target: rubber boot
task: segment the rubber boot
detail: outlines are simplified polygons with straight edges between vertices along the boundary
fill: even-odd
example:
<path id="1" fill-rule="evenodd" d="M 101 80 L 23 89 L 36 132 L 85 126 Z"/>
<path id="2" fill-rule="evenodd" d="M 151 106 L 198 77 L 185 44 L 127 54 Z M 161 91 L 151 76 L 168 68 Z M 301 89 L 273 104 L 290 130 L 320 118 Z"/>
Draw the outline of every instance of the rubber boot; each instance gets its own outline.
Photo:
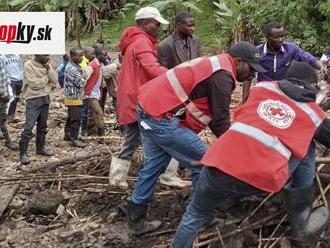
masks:
<path id="1" fill-rule="evenodd" d="M 46 133 L 37 133 L 36 140 L 36 154 L 38 155 L 49 156 L 53 156 L 54 154 L 54 152 L 49 149 L 45 148 Z"/>
<path id="2" fill-rule="evenodd" d="M 97 130 L 97 135 L 100 136 L 105 136 L 105 131 L 104 127 L 98 127 Z"/>
<path id="3" fill-rule="evenodd" d="M 81 141 L 78 139 L 79 135 L 79 126 L 77 125 L 73 126 L 70 126 L 72 127 L 68 129 L 70 129 L 69 132 L 70 137 L 71 141 L 71 145 L 75 147 L 83 148 L 87 145 L 82 141 Z"/>
<path id="4" fill-rule="evenodd" d="M 124 187 L 127 188 L 128 186 L 126 179 L 126 178 L 128 174 L 131 163 L 131 160 L 122 159 L 117 157 L 113 156 L 111 161 L 109 173 L 109 184 L 112 186 Z"/>
<path id="5" fill-rule="evenodd" d="M 181 179 L 178 175 L 178 169 L 179 165 L 178 161 L 173 158 L 172 158 L 164 174 L 161 175 L 159 179 L 160 179 L 160 183 L 164 185 L 178 187 L 182 188 L 184 187 L 191 186 L 193 182 Z"/>
<path id="6" fill-rule="evenodd" d="M 25 165 L 30 164 L 30 161 L 27 155 L 27 150 L 29 142 L 29 139 L 25 137 L 22 137 L 19 143 L 20 155 L 20 161 L 22 165 Z"/>
<path id="7" fill-rule="evenodd" d="M 89 136 L 96 135 L 97 133 L 97 129 L 95 125 L 94 124 L 90 124 L 88 125 L 87 126 L 87 135 Z"/>
<path id="8" fill-rule="evenodd" d="M 78 140 L 71 140 L 71 145 L 75 147 L 82 148 L 86 147 L 86 143 L 82 142 L 83 141 L 76 139 Z"/>
<path id="9" fill-rule="evenodd" d="M 137 236 L 142 235 L 146 233 L 152 232 L 160 228 L 162 222 L 157 220 L 153 221 L 147 221 L 146 218 L 147 209 L 147 205 L 141 205 L 135 204 L 131 201 L 128 201 L 127 206 L 127 211 L 129 228 L 132 233 L 132 234 Z"/>
<path id="10" fill-rule="evenodd" d="M 4 125 L 1 130 L 2 130 L 2 132 L 4 136 L 5 142 L 5 146 L 12 150 L 19 150 L 19 145 L 11 141 L 9 133 L 7 129 L 6 124 L 4 124 Z"/>
<path id="11" fill-rule="evenodd" d="M 288 188 L 284 190 L 285 194 L 285 198 L 288 218 L 291 228 L 291 244 L 295 247 L 311 247 L 311 244 L 315 238 L 326 226 L 328 222 L 329 218 L 329 210 L 326 206 L 322 206 L 312 211 L 312 206 L 314 199 L 314 185 L 303 188 Z"/>
<path id="12" fill-rule="evenodd" d="M 70 128 L 68 123 L 66 121 L 64 129 L 64 140 L 67 141 L 71 141 L 70 132 Z"/>
<path id="13" fill-rule="evenodd" d="M 82 119 L 81 122 L 81 135 L 83 136 L 87 136 L 87 119 Z"/>

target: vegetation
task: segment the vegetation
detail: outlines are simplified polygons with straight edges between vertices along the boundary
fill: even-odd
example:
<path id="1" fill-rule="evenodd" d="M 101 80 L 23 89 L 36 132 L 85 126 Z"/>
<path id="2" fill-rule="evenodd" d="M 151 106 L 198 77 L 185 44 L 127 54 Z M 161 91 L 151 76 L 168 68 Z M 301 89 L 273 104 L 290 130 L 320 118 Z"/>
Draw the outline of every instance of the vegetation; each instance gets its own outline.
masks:
<path id="1" fill-rule="evenodd" d="M 168 27 L 164 27 L 163 37 L 173 31 L 173 18 L 178 11 L 183 10 L 192 11 L 196 18 L 196 33 L 202 40 L 204 45 L 210 50 L 226 48 L 231 44 L 240 40 L 247 40 L 257 44 L 263 40 L 262 29 L 263 25 L 270 21 L 277 21 L 283 23 L 288 32 L 287 39 L 297 43 L 306 49 L 318 55 L 329 45 L 330 29 L 330 0 L 202 0 L 80 0 L 4 0 L 0 0 L 0 9 L 6 11 L 66 11 L 67 37 L 80 40 L 81 33 L 84 40 L 104 39 L 112 47 L 116 46 L 122 31 L 126 26 L 134 25 L 134 13 L 142 6 L 151 5 L 158 8 L 171 23 Z"/>

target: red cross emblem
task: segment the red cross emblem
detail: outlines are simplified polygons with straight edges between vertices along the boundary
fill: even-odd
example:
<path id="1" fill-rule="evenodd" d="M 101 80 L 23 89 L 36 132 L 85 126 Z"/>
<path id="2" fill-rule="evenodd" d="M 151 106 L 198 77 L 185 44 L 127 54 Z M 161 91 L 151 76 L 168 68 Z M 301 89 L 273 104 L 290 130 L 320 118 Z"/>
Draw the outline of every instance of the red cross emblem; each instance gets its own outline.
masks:
<path id="1" fill-rule="evenodd" d="M 285 116 L 285 112 L 284 114 L 282 108 L 271 107 L 270 110 L 269 108 L 271 114 L 275 116 L 278 115 L 281 117 Z"/>

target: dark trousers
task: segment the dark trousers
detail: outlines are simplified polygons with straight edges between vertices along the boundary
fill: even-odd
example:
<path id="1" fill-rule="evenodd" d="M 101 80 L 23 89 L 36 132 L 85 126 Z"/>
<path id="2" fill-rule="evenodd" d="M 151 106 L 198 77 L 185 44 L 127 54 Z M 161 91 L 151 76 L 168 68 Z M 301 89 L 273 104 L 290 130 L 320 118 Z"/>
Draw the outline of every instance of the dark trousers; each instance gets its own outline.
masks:
<path id="1" fill-rule="evenodd" d="M 4 99 L 0 97 L 0 129 L 3 134 L 4 137 L 7 143 L 10 140 L 9 135 L 7 128 L 6 122 L 7 120 L 7 116 L 6 111 L 8 99 Z"/>
<path id="2" fill-rule="evenodd" d="M 21 93 L 22 86 L 23 82 L 22 80 L 18 81 L 11 81 L 11 86 L 14 96 L 14 100 L 10 102 L 10 103 L 8 111 L 8 116 L 12 116 L 13 117 L 15 115 L 17 104 L 19 100 L 19 96 Z"/>
<path id="3" fill-rule="evenodd" d="M 28 142 L 34 136 L 32 131 L 35 125 L 37 125 L 36 132 L 37 130 L 36 138 L 36 142 L 37 150 L 43 148 L 45 142 L 45 138 L 47 133 L 47 122 L 49 110 L 49 96 L 39 97 L 26 100 L 26 118 L 23 131 L 21 135 L 21 141 Z"/>
<path id="4" fill-rule="evenodd" d="M 264 192 L 233 177 L 228 175 L 217 169 L 210 167 L 205 167 L 200 176 L 195 190 L 193 194 L 192 199 L 185 212 L 177 229 L 172 245 L 173 248 L 193 248 L 193 243 L 199 231 L 208 223 L 212 220 L 215 214 L 215 209 L 228 199 L 236 199 L 245 196 L 257 195 Z M 315 148 L 314 144 L 311 144 L 305 159 L 299 159 L 292 157 L 289 161 L 289 169 L 291 177 L 290 183 L 285 186 L 286 190 L 310 187 L 313 182 L 315 171 L 315 158 L 314 154 Z"/>
<path id="5" fill-rule="evenodd" d="M 99 101 L 102 111 L 104 112 L 105 106 L 106 101 L 108 92 L 106 87 L 102 87 L 104 88 L 101 88 L 101 97 Z"/>
<path id="6" fill-rule="evenodd" d="M 79 130 L 81 122 L 82 107 L 81 105 L 79 106 L 67 106 L 68 108 L 68 115 L 65 126 L 65 134 L 69 139 L 76 140 L 78 139 Z"/>
<path id="7" fill-rule="evenodd" d="M 119 158 L 123 159 L 127 159 L 131 160 L 133 157 L 134 153 L 141 144 L 141 140 L 139 127 L 137 123 L 138 122 L 134 123 L 133 123 L 123 126 L 124 140 L 124 141 L 121 146 L 121 149 L 118 155 Z"/>

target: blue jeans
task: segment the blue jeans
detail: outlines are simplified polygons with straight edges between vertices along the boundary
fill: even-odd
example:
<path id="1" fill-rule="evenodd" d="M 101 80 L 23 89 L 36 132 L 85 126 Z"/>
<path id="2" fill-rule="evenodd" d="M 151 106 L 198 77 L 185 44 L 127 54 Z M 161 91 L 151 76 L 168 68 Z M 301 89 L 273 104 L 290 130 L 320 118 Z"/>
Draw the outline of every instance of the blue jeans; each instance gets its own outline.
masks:
<path id="1" fill-rule="evenodd" d="M 164 172 L 171 158 L 173 157 L 186 167 L 191 168 L 192 174 L 192 181 L 193 187 L 196 185 L 201 171 L 201 167 L 192 167 L 191 164 L 192 161 L 200 160 L 204 154 L 207 148 L 205 144 L 200 139 L 197 134 L 188 128 L 183 128 L 179 127 L 179 120 L 176 118 L 169 119 L 165 117 L 158 121 L 147 115 L 139 107 L 137 110 L 137 116 L 143 147 L 144 164 L 139 173 L 138 180 L 136 184 L 135 189 L 132 195 L 132 203 L 144 205 L 152 201 L 153 197 L 154 188 L 160 175 Z"/>
<path id="2" fill-rule="evenodd" d="M 178 227 L 172 244 L 173 248 L 193 248 L 193 243 L 198 233 L 214 216 L 216 208 L 220 206 L 221 202 L 230 198 L 235 199 L 240 197 L 260 194 L 264 192 L 230 176 L 212 167 L 206 167 L 202 172 L 191 200 L 184 214 Z M 314 144 L 311 144 L 308 153 L 304 159 L 300 160 L 292 157 L 289 162 L 290 171 L 291 175 L 291 179 L 289 183 L 286 187 L 288 189 L 293 188 L 310 186 L 313 182 L 315 171 L 315 157 L 314 152 L 315 148 Z"/>

